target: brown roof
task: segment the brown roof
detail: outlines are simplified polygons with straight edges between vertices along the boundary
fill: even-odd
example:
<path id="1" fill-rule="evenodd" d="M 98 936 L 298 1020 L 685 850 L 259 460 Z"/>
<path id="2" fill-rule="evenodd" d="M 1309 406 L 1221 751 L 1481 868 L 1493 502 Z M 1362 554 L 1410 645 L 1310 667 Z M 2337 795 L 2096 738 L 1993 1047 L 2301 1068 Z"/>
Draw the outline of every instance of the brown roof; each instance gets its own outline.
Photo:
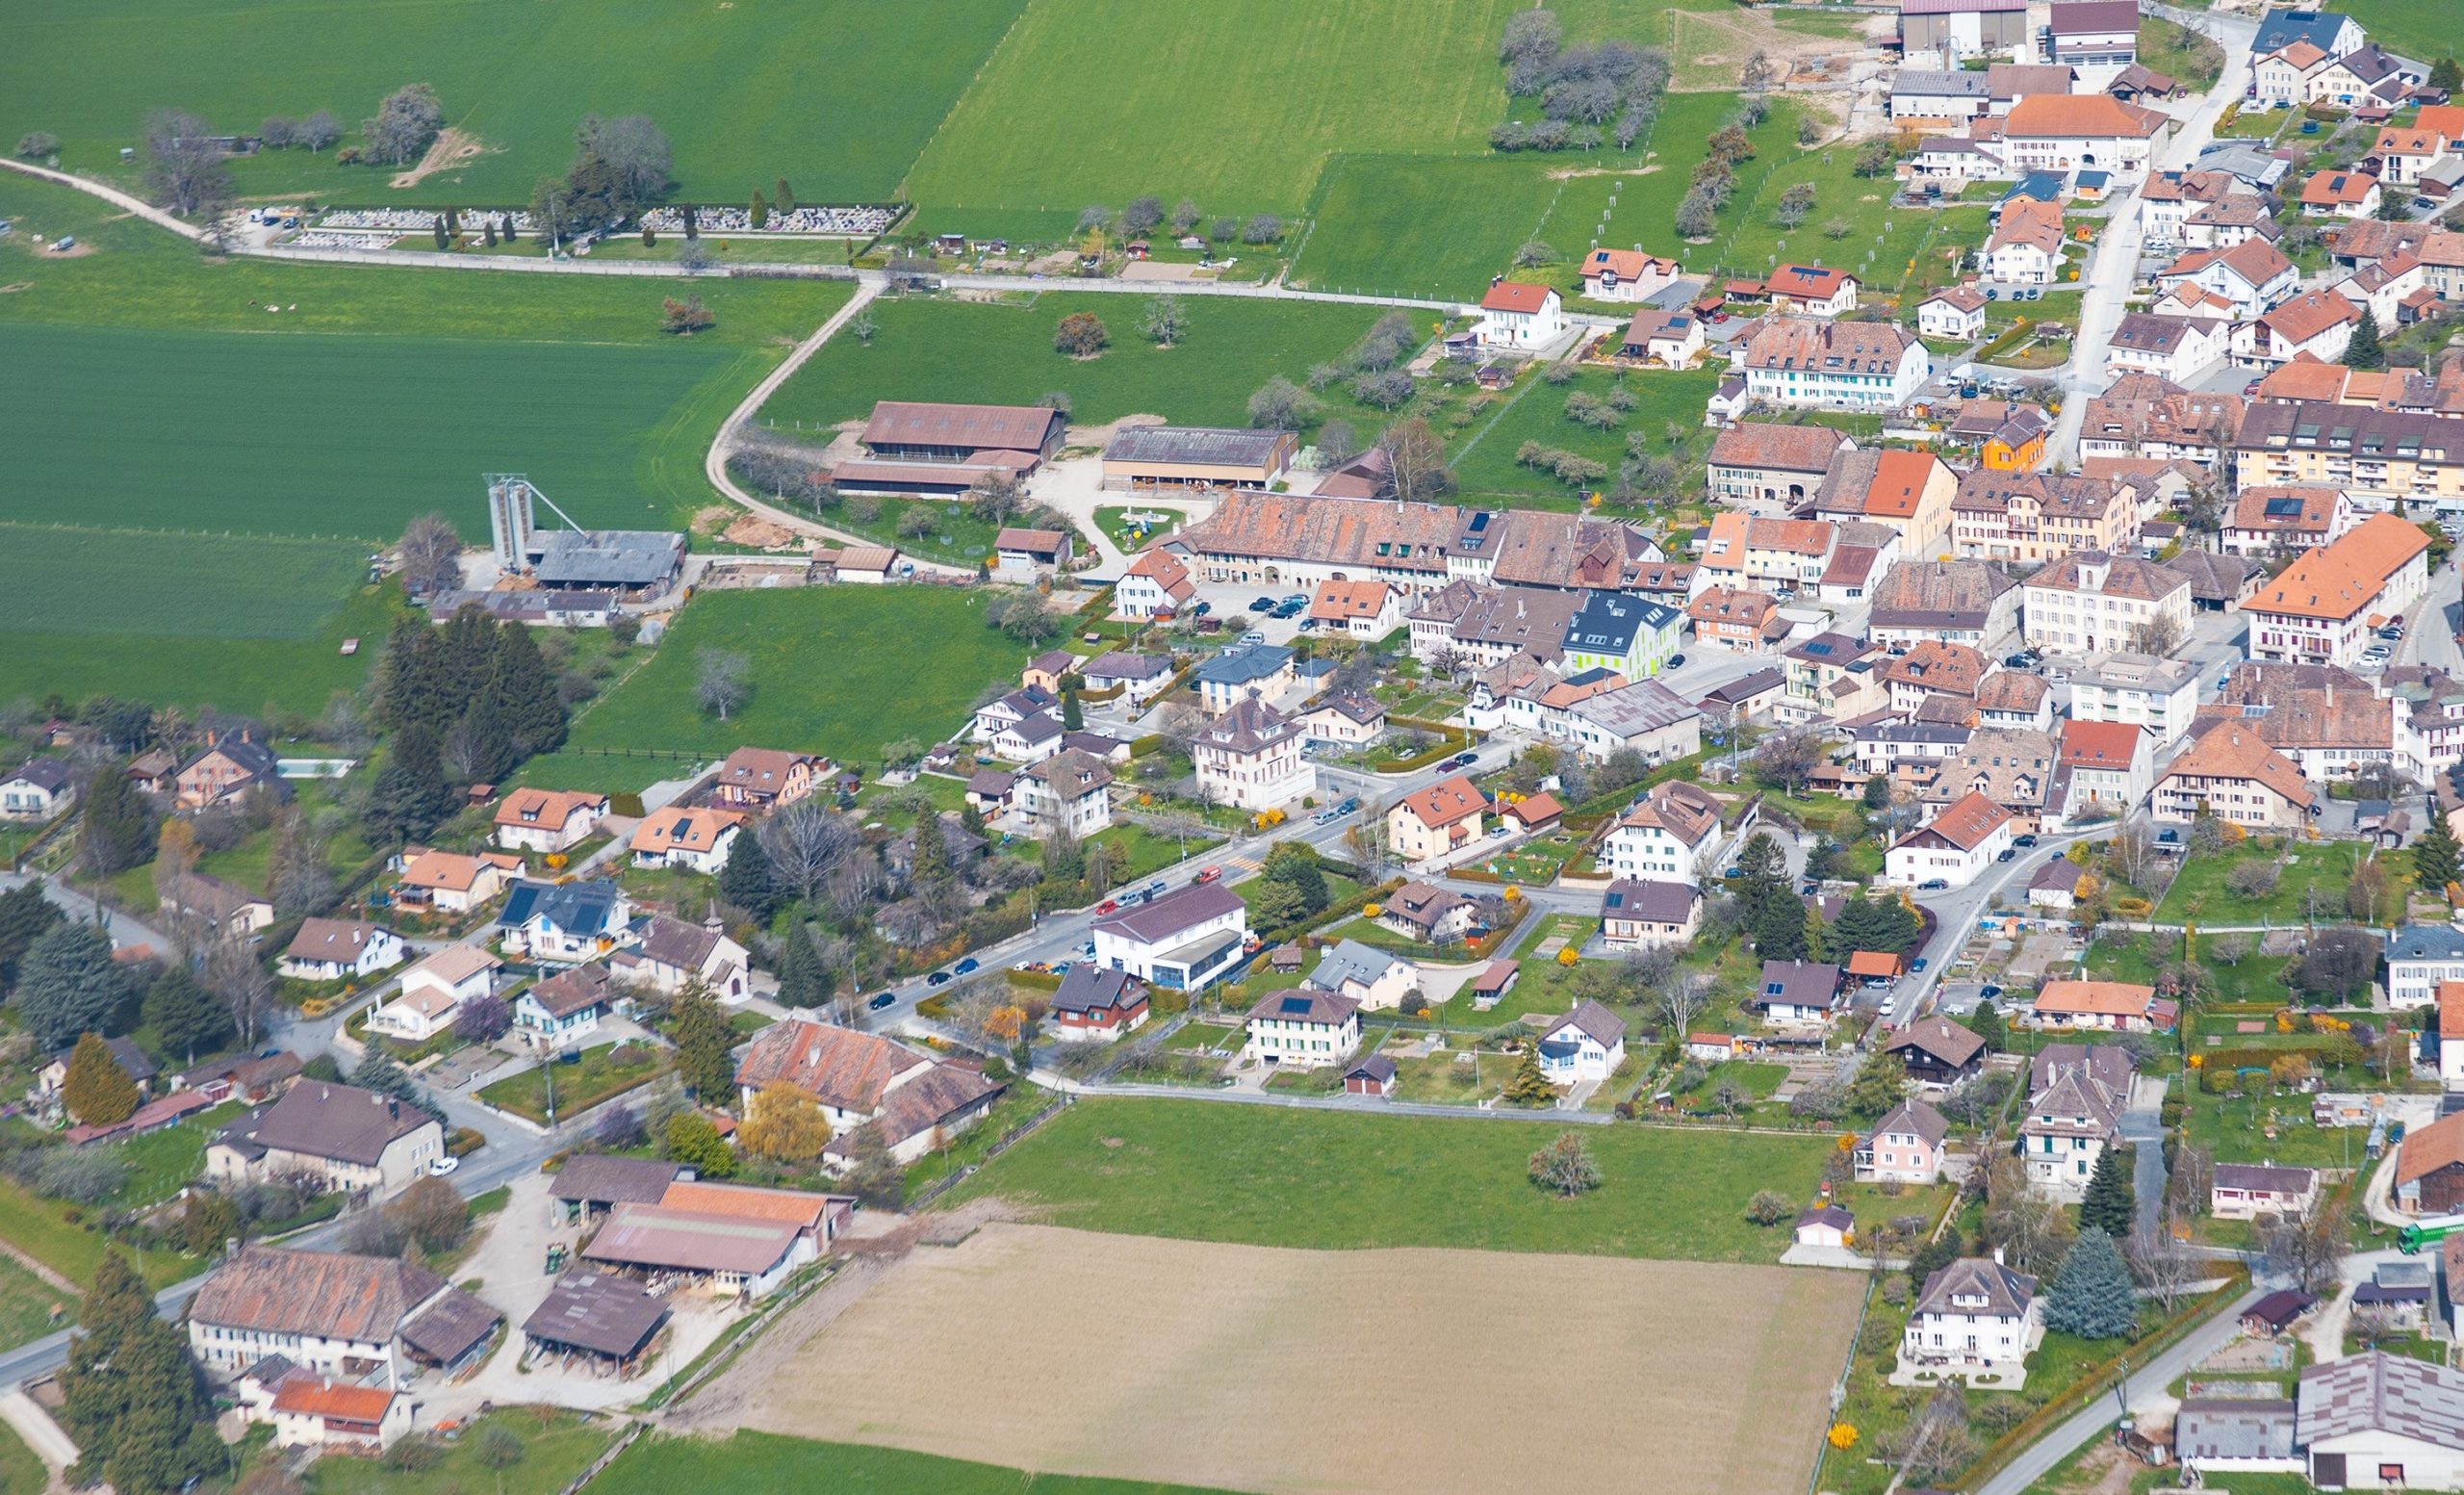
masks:
<path id="1" fill-rule="evenodd" d="M 1894 563 L 1873 589 L 1871 622 L 1875 627 L 1983 627 L 1997 601 L 2016 588 L 2018 583 L 1983 560 L 1902 561 Z"/>
<path id="2" fill-rule="evenodd" d="M 238 1119 L 223 1130 L 225 1140 L 372 1168 L 390 1144 L 436 1121 L 426 1112 L 377 1093 L 331 1082 L 317 1081 L 295 1084 L 258 1115 Z"/>
<path id="3" fill-rule="evenodd" d="M 737 1066 L 737 1083 L 757 1089 L 774 1081 L 785 1080 L 836 1109 L 862 1112 L 878 1110 L 883 1093 L 897 1075 L 932 1061 L 911 1049 L 879 1036 L 790 1017 L 757 1033 Z"/>
<path id="4" fill-rule="evenodd" d="M 2339 326 L 2359 322 L 2360 312 L 2353 301 L 2339 293 L 2313 289 L 2288 300 L 2263 314 L 2257 321 L 2289 342 L 2301 343 Z"/>
<path id="5" fill-rule="evenodd" d="M 1228 494 L 1208 520 L 1183 530 L 1175 540 L 1193 553 L 1267 559 L 1308 560 L 1442 574 L 1458 529 L 1459 511 L 1451 506 L 1397 503 L 1376 500 L 1270 494 L 1245 490 Z"/>
<path id="6" fill-rule="evenodd" d="M 879 401 L 860 440 L 866 446 L 940 446 L 1033 452 L 1041 449 L 1060 412 L 1043 406 L 983 405 L 930 402 Z"/>
<path id="7" fill-rule="evenodd" d="M 1493 581 L 1501 585 L 1519 584 L 1554 588 L 1583 587 L 1624 589 L 1648 560 L 1654 548 L 1648 536 L 1631 524 L 1577 514 L 1515 508 L 1500 516 L 1490 530 L 1495 536 Z"/>
<path id="8" fill-rule="evenodd" d="M 668 1316 L 664 1302 L 635 1283 L 612 1274 L 578 1273 L 559 1278 L 542 1303 L 524 1323 L 525 1335 L 550 1344 L 571 1346 L 622 1359 L 639 1351 Z"/>
<path id="9" fill-rule="evenodd" d="M 748 817 L 741 812 L 711 808 L 699 808 L 672 805 L 653 812 L 636 827 L 628 844 L 633 852 L 664 853 L 671 851 L 709 852 L 731 828 L 745 824 Z"/>
<path id="10" fill-rule="evenodd" d="M 532 825 L 560 828 L 576 810 L 588 810 L 604 813 L 608 803 L 608 796 L 582 791 L 560 791 L 532 787 L 519 787 L 507 792 L 500 802 L 494 816 L 494 824 L 514 826 Z"/>
<path id="11" fill-rule="evenodd" d="M 2428 540 L 2419 528 L 2390 514 L 2374 514 L 2330 545 L 2307 553 L 2250 600 L 2251 610 L 2337 621 L 2350 617 L 2374 600 L 2389 579 L 2428 548 Z"/>
<path id="12" fill-rule="evenodd" d="M 1973 698 L 1989 662 L 1979 651 L 1963 644 L 1927 640 L 1912 645 L 1906 654 L 1883 659 L 1877 673 L 1885 682 L 1909 683 L 1932 692 Z"/>
<path id="13" fill-rule="evenodd" d="M 2265 786 L 2298 807 L 2309 807 L 2315 797 L 2299 769 L 2260 736 L 2238 721 L 2221 722 L 2198 736 L 2169 763 L 2159 782 L 2179 778 L 2222 778 L 2251 781 Z"/>
<path id="14" fill-rule="evenodd" d="M 2066 718 L 2059 734 L 2061 764 L 2068 767 L 2106 768 L 2125 768 L 2139 757 L 2145 738 L 2143 729 L 2134 723 L 2082 720 Z"/>
<path id="15" fill-rule="evenodd" d="M 383 931 L 368 921 L 312 918 L 303 921 L 296 935 L 284 953 L 287 960 L 355 964 L 370 940 Z"/>
<path id="16" fill-rule="evenodd" d="M 525 993 L 553 1018 L 560 1018 L 608 1003 L 613 996 L 611 974 L 605 967 L 594 964 L 565 970 L 537 983 Z"/>
<path id="17" fill-rule="evenodd" d="M 606 1204 L 621 1202 L 657 1202 L 682 1171 L 682 1165 L 653 1159 L 584 1153 L 569 1157 L 550 1182 L 551 1197 L 560 1200 Z"/>
<path id="18" fill-rule="evenodd" d="M 447 1286 L 444 1277 L 393 1258 L 249 1245 L 213 1274 L 191 1301 L 190 1318 L 209 1325 L 278 1334 L 308 1334 L 367 1342 L 390 1339 L 413 1311 Z"/>
<path id="19" fill-rule="evenodd" d="M 580 1251 L 582 1259 L 642 1268 L 708 1273 L 724 1272 L 758 1275 L 770 1271 L 789 1255 L 801 1231 L 793 1224 L 648 1204 L 623 1203 L 616 1205 L 607 1223 Z"/>
<path id="20" fill-rule="evenodd" d="M 1883 1044 L 1884 1051 L 1889 1052 L 1912 1048 L 1922 1051 L 1953 1067 L 1964 1066 L 1984 1050 L 1985 1041 L 1972 1031 L 1945 1017 L 1932 1015 L 1891 1034 Z"/>
<path id="21" fill-rule="evenodd" d="M 1484 309 L 1524 313 L 1527 314 L 1540 311 L 1554 292 L 1545 285 L 1506 281 L 1500 281 L 1492 286 L 1484 296 L 1481 304 Z"/>
<path id="22" fill-rule="evenodd" d="M 1061 549 L 1065 538 L 1063 531 L 1049 528 L 1003 528 L 995 534 L 995 550 L 1001 552 L 1019 552 L 1037 555 L 1055 554 Z"/>
<path id="23" fill-rule="evenodd" d="M 2408 1129 L 2400 1146 L 2397 1180 L 2399 1184 L 2411 1182 L 2445 1168 L 2464 1162 L 2464 1112 L 2442 1118 L 2428 1124 Z"/>
<path id="24" fill-rule="evenodd" d="M 1764 320 L 1747 338 L 1744 360 L 1748 368 L 1801 371 L 1823 370 L 1843 374 L 1893 374 L 1916 335 L 1888 323 L 1778 317 Z"/>
<path id="25" fill-rule="evenodd" d="M 814 755 L 752 747 L 740 747 L 730 754 L 724 762 L 715 782 L 719 786 L 738 788 L 758 794 L 776 794 L 783 792 L 798 763 L 809 763 L 817 773 L 826 765 L 825 760 Z"/>
<path id="26" fill-rule="evenodd" d="M 1486 798 L 1468 776 L 1457 775 L 1398 800 L 1398 807 L 1407 810 L 1426 827 L 1439 828 L 1480 815 L 1488 809 Z"/>
<path id="27" fill-rule="evenodd" d="M 2039 93 L 2020 97 L 2007 116 L 2004 127 L 2010 138 L 2143 139 L 2154 136 L 2166 120 L 2158 112 L 2128 104 L 2105 94 Z"/>
<path id="28" fill-rule="evenodd" d="M 1792 471 L 1818 475 L 1826 470 L 1833 452 L 1853 443 L 1847 434 L 1832 427 L 1812 425 L 1797 425 L 1763 422 L 1741 422 L 1721 430 L 1713 442 L 1708 458 L 1710 465 Z"/>
<path id="29" fill-rule="evenodd" d="M 2132 556 L 2116 556 L 2097 552 L 2078 552 L 2065 555 L 2030 578 L 2027 586 L 2146 601 L 2161 600 L 2189 585 L 2187 578 L 2166 567 Z M 2101 567 L 2101 576 L 2092 580 L 2089 573 Z"/>
<path id="30" fill-rule="evenodd" d="M 2323 534 L 2332 525 L 2342 490 L 2331 487 L 2293 486 L 2254 486 L 2242 488 L 2235 496 L 2235 507 L 2230 528 L 2262 532 L 2282 531 Z"/>
<path id="31" fill-rule="evenodd" d="M 1975 699 L 1978 709 L 2033 712 L 2041 706 L 2051 687 L 2042 675 L 2001 669 L 1989 672 L 1980 681 Z"/>
<path id="32" fill-rule="evenodd" d="M 1664 829 L 1685 844 L 1695 846 L 1723 823 L 1719 802 L 1701 787 L 1681 780 L 1673 780 L 1656 786 L 1619 820 L 1618 825 Z"/>
<path id="33" fill-rule="evenodd" d="M 1971 792 L 1947 806 L 1911 837 L 1931 832 L 1964 850 L 1973 850 L 2014 818 L 2008 811 L 1982 793 Z"/>

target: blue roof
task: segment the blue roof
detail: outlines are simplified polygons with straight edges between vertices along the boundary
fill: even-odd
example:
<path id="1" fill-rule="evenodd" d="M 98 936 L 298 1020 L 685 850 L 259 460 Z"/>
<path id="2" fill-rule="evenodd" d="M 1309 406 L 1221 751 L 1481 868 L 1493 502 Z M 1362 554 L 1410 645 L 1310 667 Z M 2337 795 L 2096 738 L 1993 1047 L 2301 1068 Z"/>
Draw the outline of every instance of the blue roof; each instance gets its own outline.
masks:
<path id="1" fill-rule="evenodd" d="M 2390 960 L 2454 959 L 2464 958 L 2464 933 L 2449 925 L 2411 925 L 2398 930 L 2389 942 L 2386 954 Z"/>
<path id="2" fill-rule="evenodd" d="M 2034 171 L 2023 176 L 2011 188 L 2007 190 L 2000 200 L 2006 202 L 2019 198 L 2049 202 L 2058 202 L 2063 194 L 2063 177 L 2059 172 Z"/>
<path id="3" fill-rule="evenodd" d="M 1622 655 L 1632 647 L 1638 634 L 1647 629 L 1656 632 L 1678 615 L 1673 608 L 1630 595 L 1605 591 L 1587 592 L 1583 606 L 1569 622 L 1562 646 L 1567 651 Z"/>
<path id="4" fill-rule="evenodd" d="M 2109 173 L 2103 170 L 2081 170 L 2076 174 L 2075 183 L 2080 189 L 2098 188 L 2106 187 L 2110 180 Z"/>
<path id="5" fill-rule="evenodd" d="M 1228 650 L 1200 664 L 1194 673 L 1200 682 L 1221 684 L 1240 684 L 1266 678 L 1280 672 L 1295 657 L 1295 650 L 1278 646 L 1256 644 Z"/>
<path id="6" fill-rule="evenodd" d="M 2280 49 L 2298 39 L 2307 39 L 2324 51 L 2334 52 L 2332 42 L 2349 17 L 2343 13 L 2286 9 L 2269 11 L 2264 15 L 2251 43 L 2251 56 L 2262 57 Z"/>
<path id="7" fill-rule="evenodd" d="M 605 932 L 617 926 L 616 910 L 623 893 L 616 883 L 602 880 L 557 885 L 526 880 L 517 883 L 499 919 L 499 927 L 517 928 L 538 919 L 556 929 L 581 933 Z"/>

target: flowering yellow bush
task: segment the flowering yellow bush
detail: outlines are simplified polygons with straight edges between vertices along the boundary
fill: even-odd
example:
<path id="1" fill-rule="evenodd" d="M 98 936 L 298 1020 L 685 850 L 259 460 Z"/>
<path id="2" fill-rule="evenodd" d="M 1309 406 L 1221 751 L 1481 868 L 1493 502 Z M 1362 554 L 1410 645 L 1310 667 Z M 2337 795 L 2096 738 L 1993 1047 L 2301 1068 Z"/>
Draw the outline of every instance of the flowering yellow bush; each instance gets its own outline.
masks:
<path id="1" fill-rule="evenodd" d="M 1578 964 L 1579 957 L 1577 948 L 1570 944 L 1560 949 L 1556 958 L 1558 964 L 1570 967 Z"/>
<path id="2" fill-rule="evenodd" d="M 1383 912 L 1380 904 L 1371 903 L 1364 906 L 1362 912 L 1364 916 L 1373 919 L 1379 917 Z"/>
<path id="3" fill-rule="evenodd" d="M 1852 1426 L 1844 1421 L 1834 1425 L 1828 1431 L 1827 1438 L 1833 1448 L 1843 1452 L 1849 1449 L 1858 1441 L 1859 1431 Z"/>

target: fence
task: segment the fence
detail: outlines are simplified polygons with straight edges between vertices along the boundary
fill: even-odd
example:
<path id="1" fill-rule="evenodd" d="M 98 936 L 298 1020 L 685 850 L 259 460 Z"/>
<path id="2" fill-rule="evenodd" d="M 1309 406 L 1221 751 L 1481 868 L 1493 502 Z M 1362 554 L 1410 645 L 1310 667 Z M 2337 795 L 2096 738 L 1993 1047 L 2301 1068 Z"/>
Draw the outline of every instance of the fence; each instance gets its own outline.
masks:
<path id="1" fill-rule="evenodd" d="M 1073 1097 L 1064 1093 L 1043 1108 L 1015 1125 L 987 1148 L 982 1157 L 935 1182 L 906 1201 L 906 1209 L 911 1213 L 942 1196 L 1007 1150 L 1069 1105 Z"/>
<path id="2" fill-rule="evenodd" d="M 614 1443 L 562 1488 L 558 1495 L 576 1495 L 603 1472 L 651 1428 L 647 1422 L 633 1421 Z"/>

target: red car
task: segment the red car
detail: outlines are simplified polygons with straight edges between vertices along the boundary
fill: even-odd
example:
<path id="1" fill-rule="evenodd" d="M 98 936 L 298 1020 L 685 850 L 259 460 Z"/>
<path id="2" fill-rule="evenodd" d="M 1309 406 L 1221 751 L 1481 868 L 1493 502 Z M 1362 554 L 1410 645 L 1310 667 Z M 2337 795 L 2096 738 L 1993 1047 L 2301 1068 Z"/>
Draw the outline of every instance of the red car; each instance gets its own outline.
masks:
<path id="1" fill-rule="evenodd" d="M 1221 868 L 1218 866 L 1208 866 L 1200 871 L 1194 881 L 1199 884 L 1211 883 L 1219 879 L 1221 875 Z"/>
<path id="2" fill-rule="evenodd" d="M 1100 915 L 1109 915 L 1117 911 L 1118 905 L 1116 900 L 1107 899 L 1097 906 L 1096 912 Z"/>

